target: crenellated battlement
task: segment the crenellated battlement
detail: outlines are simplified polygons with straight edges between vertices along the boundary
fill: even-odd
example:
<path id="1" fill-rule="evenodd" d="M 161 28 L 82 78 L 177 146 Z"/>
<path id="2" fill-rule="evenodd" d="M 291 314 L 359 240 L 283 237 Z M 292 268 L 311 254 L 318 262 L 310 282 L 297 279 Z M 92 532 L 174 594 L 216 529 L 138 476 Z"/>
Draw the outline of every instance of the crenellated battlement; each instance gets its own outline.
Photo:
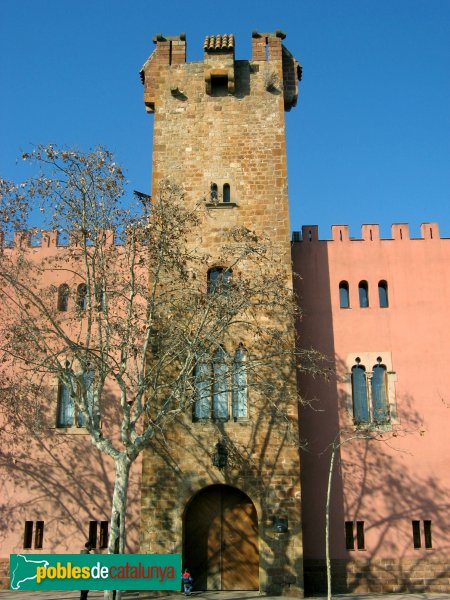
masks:
<path id="1" fill-rule="evenodd" d="M 235 59 L 235 39 L 233 34 L 207 35 L 203 43 L 204 57 L 203 62 L 186 62 L 186 36 L 183 32 L 177 36 L 165 36 L 158 33 L 153 39 L 155 48 L 140 70 L 140 75 L 144 88 L 144 102 L 147 112 L 154 113 L 158 106 L 166 105 L 168 96 L 177 103 L 177 109 L 181 111 L 183 106 L 178 103 L 197 103 L 199 94 L 210 96 L 235 96 L 240 103 L 242 97 L 253 93 L 260 94 L 260 86 L 254 80 L 262 79 L 266 92 L 275 96 L 282 94 L 286 111 L 296 105 L 298 94 L 298 84 L 301 79 L 302 67 L 283 44 L 286 34 L 279 29 L 274 32 L 252 32 L 252 53 L 251 60 L 244 61 Z M 201 81 L 203 89 L 196 88 L 194 81 Z"/>
<path id="2" fill-rule="evenodd" d="M 332 241 L 339 242 L 358 242 L 362 241 L 375 242 L 384 241 L 431 240 L 450 239 L 440 237 L 438 224 L 433 222 L 428 222 L 420 224 L 421 238 L 410 238 L 409 225 L 406 223 L 394 223 L 391 227 L 391 238 L 380 238 L 379 224 L 363 224 L 361 227 L 361 238 L 350 237 L 349 229 L 349 225 L 332 225 L 331 230 L 332 234 L 331 239 L 319 239 L 318 225 L 303 225 L 301 231 L 294 231 L 292 235 L 292 242 L 328 242 Z"/>
<path id="3" fill-rule="evenodd" d="M 65 244 L 58 232 L 54 230 L 45 230 L 36 232 L 36 230 L 22 230 L 15 232 L 11 243 L 5 243 L 5 238 L 4 233 L 0 230 L 0 248 L 7 250 L 24 250 L 28 249 L 32 250 L 66 248 L 80 248 L 81 246 L 79 237 L 75 234 L 71 235 Z M 104 246 L 121 246 L 115 240 L 115 232 L 112 230 L 106 230 L 104 233 Z M 37 232 L 40 235 L 38 239 L 35 238 Z"/>

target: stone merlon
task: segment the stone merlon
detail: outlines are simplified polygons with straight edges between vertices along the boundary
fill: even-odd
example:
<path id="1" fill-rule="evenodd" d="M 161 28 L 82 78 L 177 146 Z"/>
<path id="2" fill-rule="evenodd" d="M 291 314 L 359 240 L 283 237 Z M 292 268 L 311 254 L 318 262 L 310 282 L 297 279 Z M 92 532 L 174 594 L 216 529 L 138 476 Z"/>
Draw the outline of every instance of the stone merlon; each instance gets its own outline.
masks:
<path id="1" fill-rule="evenodd" d="M 391 238 L 380 238 L 379 228 L 379 224 L 363 224 L 361 227 L 361 238 L 353 238 L 349 236 L 349 225 L 332 225 L 332 235 L 331 240 L 319 240 L 318 225 L 307 225 L 303 226 L 301 231 L 294 231 L 292 235 L 292 242 L 296 243 L 301 242 L 326 242 L 330 241 L 347 242 L 370 241 L 368 242 L 381 241 L 404 240 L 431 240 L 450 239 L 440 237 L 438 224 L 431 222 L 421 223 L 421 238 L 410 238 L 409 225 L 405 223 L 398 223 L 392 224 L 391 231 Z"/>
<path id="2" fill-rule="evenodd" d="M 214 84 L 220 85 L 230 95 L 237 93 L 237 85 L 235 81 L 236 63 L 248 62 L 251 73 L 261 72 L 268 93 L 283 94 L 285 111 L 296 105 L 298 94 L 298 83 L 301 79 L 302 67 L 282 43 L 286 36 L 280 29 L 269 33 L 252 32 L 252 56 L 250 61 L 236 61 L 234 56 L 235 48 L 235 39 L 233 34 L 207 35 L 204 41 L 204 85 L 207 94 L 214 95 Z M 141 69 L 140 74 L 144 89 L 144 102 L 147 112 L 154 112 L 159 95 L 167 92 L 166 88 L 168 83 L 169 91 L 174 97 L 190 100 L 177 86 L 169 82 L 167 72 L 185 68 L 186 62 L 186 37 L 184 33 L 177 36 L 164 36 L 158 33 L 153 39 L 156 47 Z"/>

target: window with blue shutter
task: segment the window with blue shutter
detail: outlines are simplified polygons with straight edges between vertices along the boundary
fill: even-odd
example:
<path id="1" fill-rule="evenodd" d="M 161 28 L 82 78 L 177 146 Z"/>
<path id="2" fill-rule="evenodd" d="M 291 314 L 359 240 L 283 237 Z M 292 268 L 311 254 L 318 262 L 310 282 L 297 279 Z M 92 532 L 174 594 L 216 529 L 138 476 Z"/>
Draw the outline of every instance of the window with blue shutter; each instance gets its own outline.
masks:
<path id="1" fill-rule="evenodd" d="M 88 368 L 82 375 L 83 385 L 86 402 L 89 415 L 92 419 L 93 404 L 94 384 L 94 371 Z M 82 411 L 79 411 L 77 418 L 77 427 L 83 427 L 86 423 L 86 419 L 87 415 Z"/>
<path id="2" fill-rule="evenodd" d="M 209 419 L 211 415 L 211 388 L 210 365 L 206 362 L 199 361 L 196 365 L 194 371 L 194 384 L 195 392 L 194 415 L 194 419 Z"/>
<path id="3" fill-rule="evenodd" d="M 352 384 L 353 409 L 354 423 L 369 423 L 370 419 L 369 416 L 369 412 L 366 375 L 365 367 L 359 364 L 358 364 L 352 368 L 352 376 L 351 374 Z"/>
<path id="4" fill-rule="evenodd" d="M 339 292 L 340 308 L 348 308 L 350 307 L 349 300 L 349 286 L 347 281 L 341 281 L 339 285 Z"/>
<path id="5" fill-rule="evenodd" d="M 379 300 L 379 304 L 380 308 L 386 308 L 389 306 L 388 297 L 388 285 L 386 281 L 383 280 L 378 283 Z"/>
<path id="6" fill-rule="evenodd" d="M 60 380 L 58 387 L 58 403 L 57 426 L 61 428 L 73 426 L 74 422 L 74 403 L 70 393 L 70 388 L 64 381 Z"/>
<path id="7" fill-rule="evenodd" d="M 213 375 L 214 379 L 213 388 L 213 415 L 215 420 L 228 420 L 229 416 L 228 403 L 228 375 L 227 356 L 223 348 L 219 347 L 215 353 L 213 359 Z"/>
<path id="8" fill-rule="evenodd" d="M 359 284 L 358 288 L 359 292 L 359 303 L 361 308 L 365 308 L 369 307 L 368 285 L 367 281 L 361 281 Z"/>
<path id="9" fill-rule="evenodd" d="M 247 382 L 246 353 L 242 346 L 239 346 L 235 353 L 233 364 L 232 393 L 232 415 L 234 419 L 246 418 L 248 416 L 247 403 L 247 393 L 248 395 Z"/>
<path id="10" fill-rule="evenodd" d="M 387 396 L 386 367 L 381 364 L 381 358 L 379 358 L 378 364 L 373 367 L 373 373 L 371 381 L 372 413 L 373 421 L 377 423 L 384 423 L 389 421 L 389 416 Z"/>

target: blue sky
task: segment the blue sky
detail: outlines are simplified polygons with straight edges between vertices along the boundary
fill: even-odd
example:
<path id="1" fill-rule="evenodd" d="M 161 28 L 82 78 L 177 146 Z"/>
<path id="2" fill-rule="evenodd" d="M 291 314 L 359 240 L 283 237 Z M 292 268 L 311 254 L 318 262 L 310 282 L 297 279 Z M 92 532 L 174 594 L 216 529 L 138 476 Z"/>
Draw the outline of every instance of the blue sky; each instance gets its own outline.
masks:
<path id="1" fill-rule="evenodd" d="M 19 179 L 31 174 L 17 158 L 34 143 L 55 143 L 87 149 L 101 143 L 111 148 L 127 168 L 130 188 L 150 192 L 151 151 L 153 118 L 145 113 L 139 69 L 154 48 L 152 37 L 158 32 L 169 35 L 187 32 L 188 60 L 201 60 L 203 39 L 206 34 L 235 33 L 238 59 L 250 58 L 251 30 L 270 31 L 281 29 L 287 33 L 285 44 L 303 65 L 304 73 L 298 105 L 286 115 L 291 223 L 294 230 L 305 224 L 319 224 L 321 238 L 329 237 L 331 223 L 349 224 L 352 237 L 360 237 L 360 223 L 380 223 L 382 236 L 389 237 L 391 222 L 409 222 L 413 236 L 418 236 L 421 221 L 439 221 L 441 236 L 450 236 L 450 0 L 285 0 L 282 4 L 264 0 L 211 2 L 173 0 L 165 3 L 140 0 L 0 0 L 0 126 L 0 172 L 3 177 Z"/>

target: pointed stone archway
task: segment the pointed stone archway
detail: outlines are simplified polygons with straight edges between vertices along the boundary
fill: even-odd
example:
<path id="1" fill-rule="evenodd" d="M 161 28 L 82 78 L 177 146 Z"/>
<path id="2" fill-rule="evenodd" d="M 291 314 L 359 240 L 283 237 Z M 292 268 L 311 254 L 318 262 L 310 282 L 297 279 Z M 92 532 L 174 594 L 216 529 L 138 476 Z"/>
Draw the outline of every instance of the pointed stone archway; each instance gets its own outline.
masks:
<path id="1" fill-rule="evenodd" d="M 226 485 L 211 485 L 197 493 L 188 504 L 184 517 L 184 547 L 183 558 L 184 566 L 189 568 L 194 578 L 194 590 L 259 590 L 259 547 L 258 520 L 255 506 L 249 497 L 239 489 Z"/>

